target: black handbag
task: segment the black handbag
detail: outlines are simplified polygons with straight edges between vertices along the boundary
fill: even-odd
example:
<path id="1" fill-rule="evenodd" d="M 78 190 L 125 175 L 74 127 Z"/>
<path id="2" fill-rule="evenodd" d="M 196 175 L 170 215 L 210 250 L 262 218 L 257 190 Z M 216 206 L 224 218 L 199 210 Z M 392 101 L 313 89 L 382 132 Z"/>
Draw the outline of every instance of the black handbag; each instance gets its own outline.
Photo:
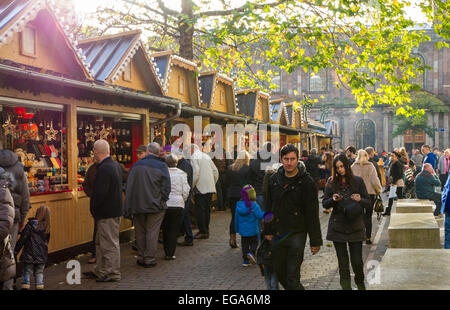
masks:
<path id="1" fill-rule="evenodd" d="M 382 214 L 384 211 L 384 206 L 380 195 L 377 195 L 375 199 L 375 201 L 373 207 L 374 212 L 378 213 L 377 214 L 377 218 L 378 222 L 380 222 L 382 215 Z"/>
<path id="2" fill-rule="evenodd" d="M 350 222 L 352 222 L 361 215 L 363 214 L 363 208 L 360 203 L 356 201 L 349 198 L 344 198 L 343 200 L 339 201 L 338 206 L 339 204 L 339 208 L 343 213 L 346 219 Z"/>

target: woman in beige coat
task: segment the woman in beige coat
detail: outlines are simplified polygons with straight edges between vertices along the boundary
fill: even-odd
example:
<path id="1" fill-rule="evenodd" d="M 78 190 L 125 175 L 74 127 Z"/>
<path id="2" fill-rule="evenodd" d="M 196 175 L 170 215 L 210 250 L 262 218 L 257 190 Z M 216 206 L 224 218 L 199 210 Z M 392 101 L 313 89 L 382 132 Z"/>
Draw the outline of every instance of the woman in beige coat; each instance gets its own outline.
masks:
<path id="1" fill-rule="evenodd" d="M 366 244 L 371 244 L 372 221 L 373 207 L 375 201 L 376 195 L 381 195 L 382 187 L 375 168 L 371 162 L 369 162 L 369 157 L 366 151 L 361 149 L 357 153 L 357 157 L 354 164 L 351 166 L 353 174 L 362 178 L 367 189 L 367 191 L 370 197 L 371 203 L 369 208 L 365 210 L 365 214 L 364 218 L 366 229 Z"/>

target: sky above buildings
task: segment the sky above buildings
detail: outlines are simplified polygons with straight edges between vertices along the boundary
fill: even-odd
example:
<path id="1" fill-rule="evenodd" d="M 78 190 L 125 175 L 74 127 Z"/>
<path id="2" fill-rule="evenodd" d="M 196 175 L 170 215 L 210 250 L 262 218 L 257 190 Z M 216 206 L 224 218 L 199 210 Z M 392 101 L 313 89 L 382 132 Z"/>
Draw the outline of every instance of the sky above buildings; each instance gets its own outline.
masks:
<path id="1" fill-rule="evenodd" d="M 72 0 L 75 6 L 77 13 L 82 15 L 89 14 L 95 11 L 99 6 L 103 6 L 112 7 L 120 5 L 120 1 L 114 0 Z M 411 0 L 412 4 L 406 11 L 411 18 L 418 23 L 427 23 L 425 16 L 418 7 L 414 4 L 415 0 Z M 208 3 L 204 9 L 221 9 L 221 0 L 216 0 L 206 1 L 198 1 L 200 2 Z M 165 0 L 165 5 L 171 9 L 180 10 L 181 4 L 181 0 Z M 246 0 L 232 0 L 231 3 L 237 7 L 241 5 L 245 4 Z"/>

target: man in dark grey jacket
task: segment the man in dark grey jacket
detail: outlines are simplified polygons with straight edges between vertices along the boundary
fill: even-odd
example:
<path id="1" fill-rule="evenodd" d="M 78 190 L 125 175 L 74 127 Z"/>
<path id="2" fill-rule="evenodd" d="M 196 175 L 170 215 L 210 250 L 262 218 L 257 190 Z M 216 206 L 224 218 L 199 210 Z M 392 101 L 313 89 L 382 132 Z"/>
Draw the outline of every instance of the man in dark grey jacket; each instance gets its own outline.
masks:
<path id="1" fill-rule="evenodd" d="M 137 264 L 144 267 L 152 267 L 156 266 L 156 260 L 155 258 L 157 247 L 158 236 L 167 206 L 166 205 L 171 189 L 170 177 L 167 165 L 158 159 L 160 152 L 160 147 L 158 143 L 154 142 L 148 145 L 148 150 L 150 154 L 136 163 L 130 170 L 127 182 L 125 202 L 125 216 L 133 219 L 135 227 L 136 243 L 138 255 Z"/>

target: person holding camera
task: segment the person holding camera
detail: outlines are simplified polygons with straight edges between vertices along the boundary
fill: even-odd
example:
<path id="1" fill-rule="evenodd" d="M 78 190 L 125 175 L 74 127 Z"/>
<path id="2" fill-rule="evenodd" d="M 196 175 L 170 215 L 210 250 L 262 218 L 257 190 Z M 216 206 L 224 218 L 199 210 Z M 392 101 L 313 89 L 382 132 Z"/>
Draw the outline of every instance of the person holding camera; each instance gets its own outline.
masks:
<path id="1" fill-rule="evenodd" d="M 326 209 L 333 209 L 329 220 L 327 236 L 327 240 L 333 241 L 338 261 L 341 287 L 345 290 L 351 290 L 351 281 L 349 263 L 349 251 L 350 253 L 350 260 L 355 276 L 355 282 L 359 290 L 365 290 L 362 250 L 362 243 L 366 237 L 365 233 L 364 210 L 370 207 L 370 199 L 366 187 L 362 178 L 353 175 L 349 161 L 346 156 L 341 154 L 336 156 L 333 161 L 332 175 L 328 180 L 324 193 L 323 206 Z"/>

